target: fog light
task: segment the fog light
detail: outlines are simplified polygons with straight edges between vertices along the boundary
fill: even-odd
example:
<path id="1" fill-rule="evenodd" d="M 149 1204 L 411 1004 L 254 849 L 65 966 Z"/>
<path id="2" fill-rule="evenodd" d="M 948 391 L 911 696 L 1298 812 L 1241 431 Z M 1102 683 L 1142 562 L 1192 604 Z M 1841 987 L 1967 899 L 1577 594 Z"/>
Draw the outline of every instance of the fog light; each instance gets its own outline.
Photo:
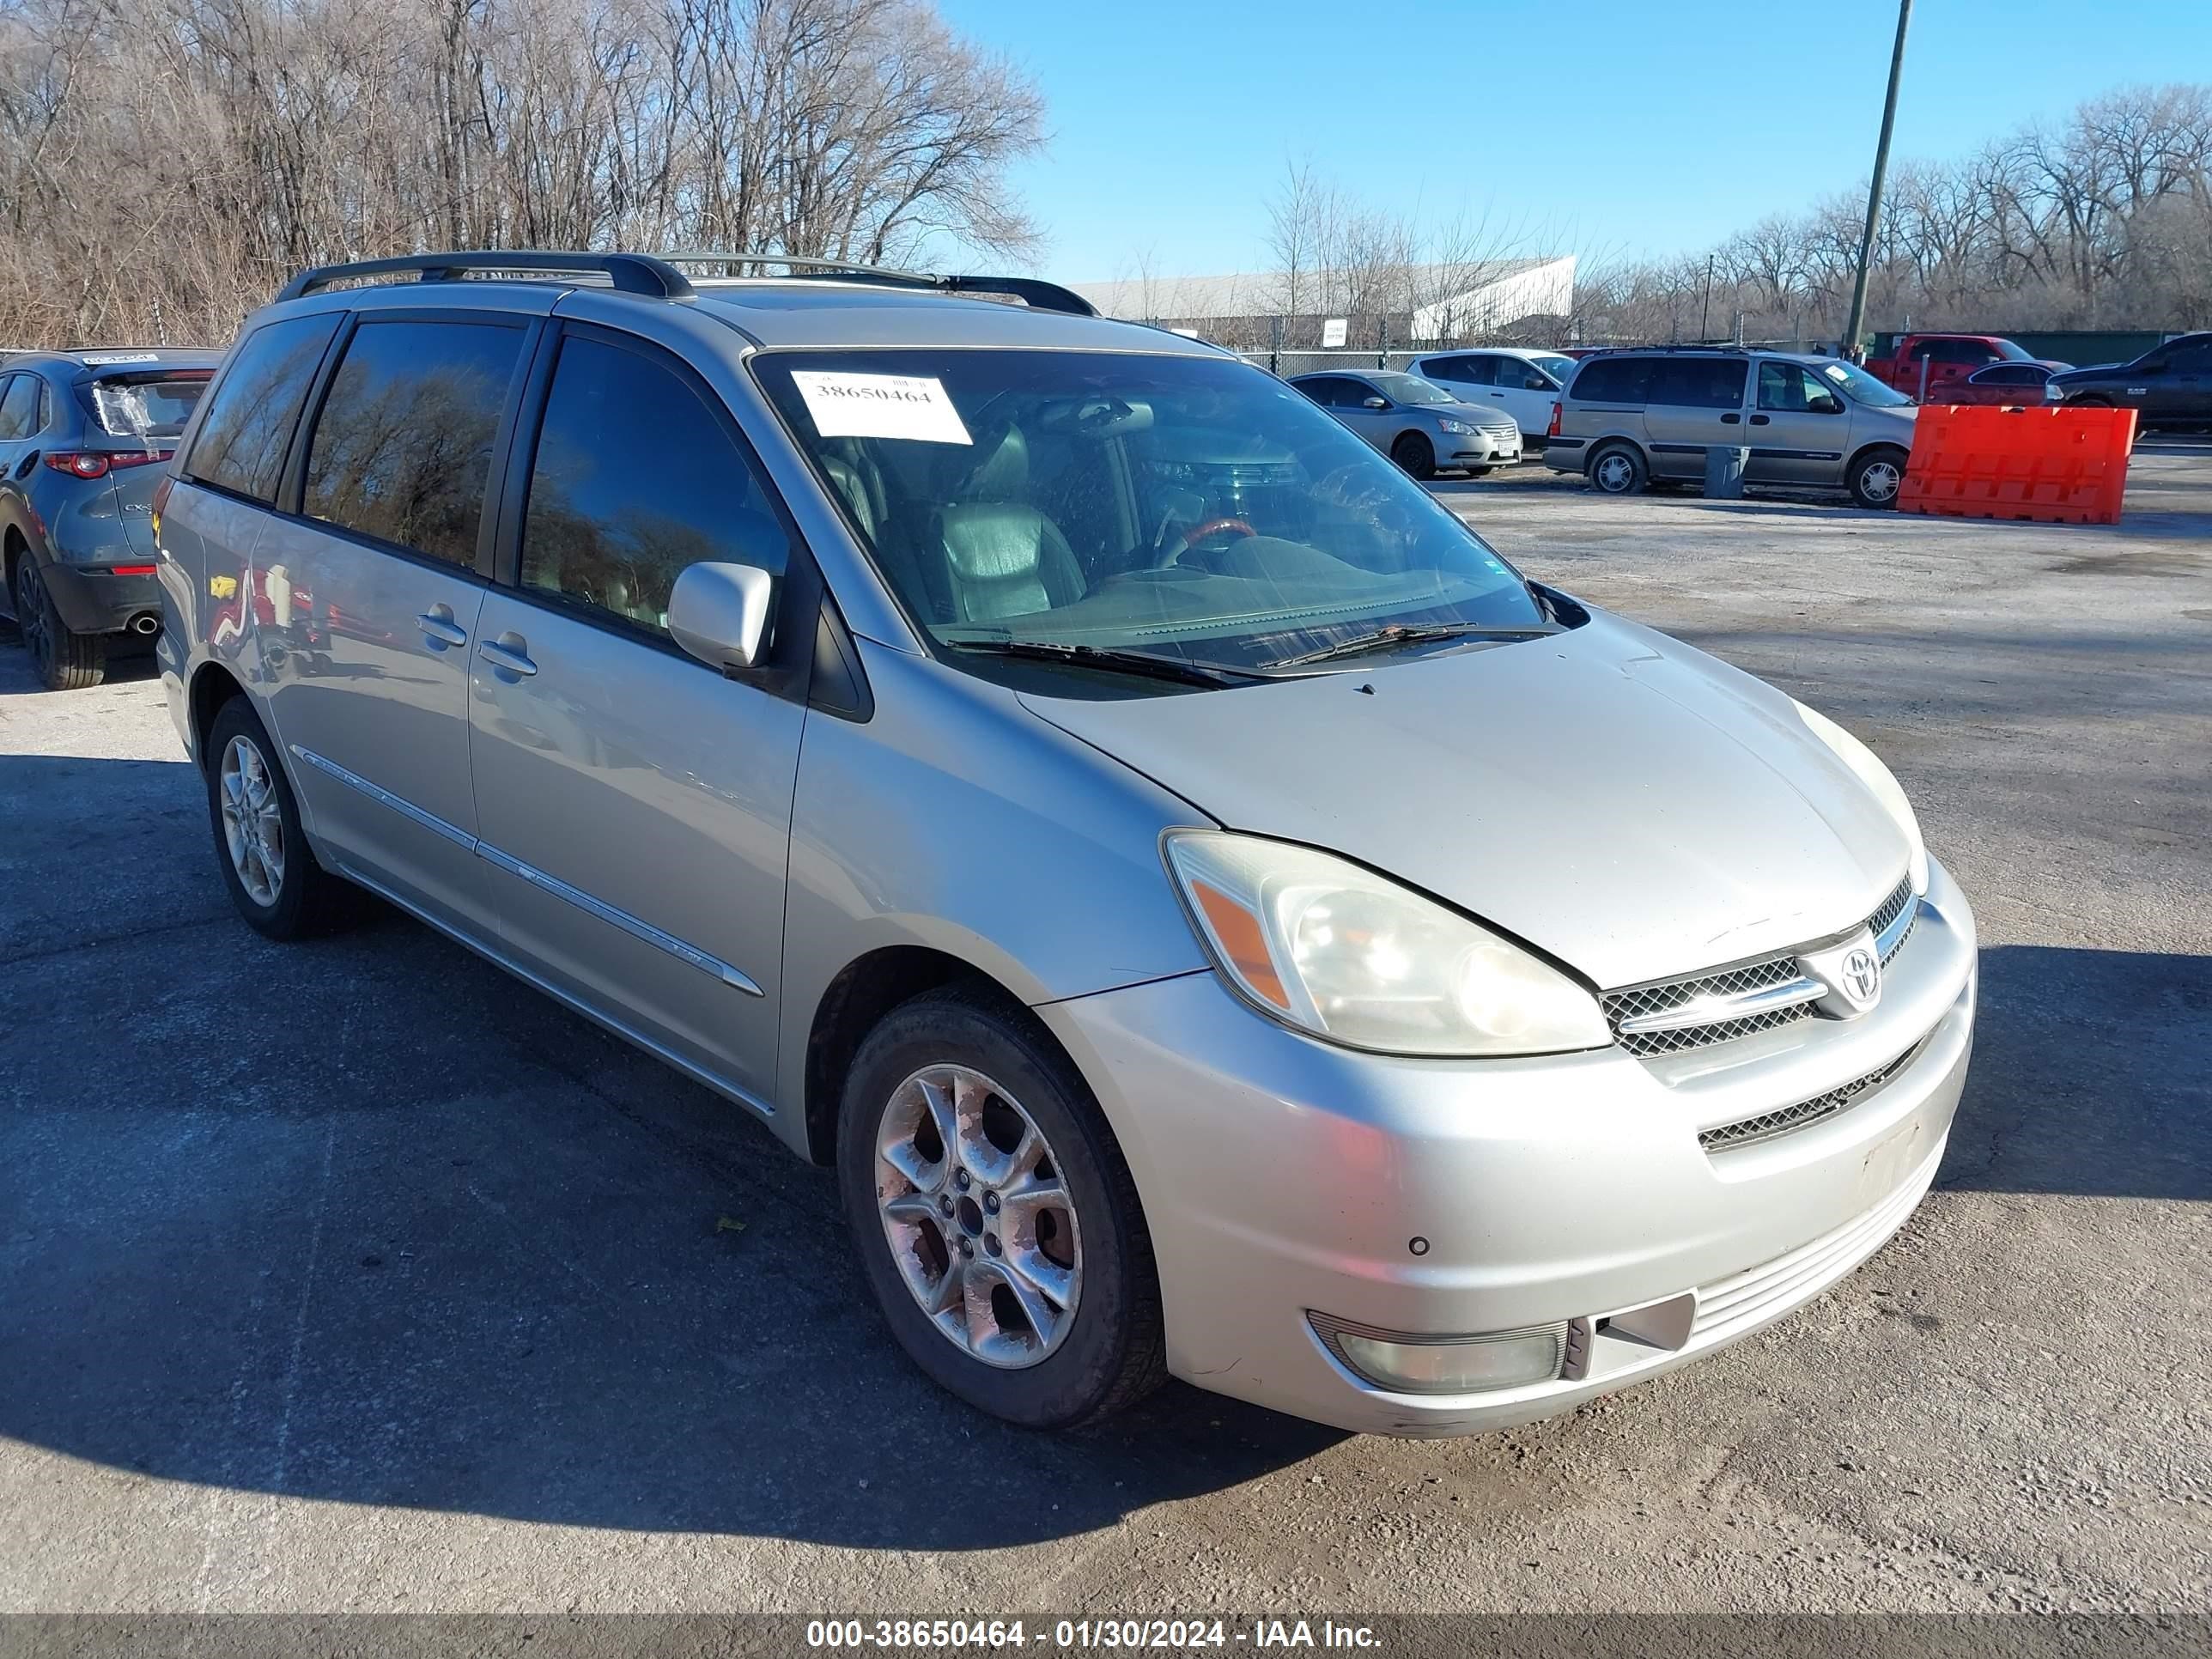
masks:
<path id="1" fill-rule="evenodd" d="M 1565 1354 L 1566 1322 L 1506 1332 L 1455 1334 L 1405 1334 L 1380 1330 L 1310 1311 L 1309 1320 L 1331 1352 L 1359 1376 L 1377 1387 L 1395 1392 L 1430 1395 L 1457 1395 L 1521 1387 L 1558 1378 Z"/>

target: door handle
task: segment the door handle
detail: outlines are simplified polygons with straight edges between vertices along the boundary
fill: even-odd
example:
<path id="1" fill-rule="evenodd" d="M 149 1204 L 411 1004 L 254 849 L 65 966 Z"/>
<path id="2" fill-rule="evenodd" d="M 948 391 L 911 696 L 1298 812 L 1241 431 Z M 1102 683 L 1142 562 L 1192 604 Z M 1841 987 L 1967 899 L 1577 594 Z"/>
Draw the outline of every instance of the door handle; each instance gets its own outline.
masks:
<path id="1" fill-rule="evenodd" d="M 1494 391 L 1488 394 L 1496 398 L 1503 399 L 1506 394 L 1502 392 L 1496 392 Z"/>
<path id="2" fill-rule="evenodd" d="M 1740 423 L 1741 417 L 1739 412 L 1729 412 L 1722 415 L 1720 420 L 1722 423 L 1731 424 Z"/>
<path id="3" fill-rule="evenodd" d="M 526 653 L 526 641 L 519 635 L 510 631 L 495 641 L 480 642 L 477 654 L 497 672 L 520 678 L 533 676 L 538 670 Z"/>
<path id="4" fill-rule="evenodd" d="M 1755 425 L 1771 424 L 1771 417 L 1765 414 L 1754 414 L 1750 416 L 1750 423 Z"/>
<path id="5" fill-rule="evenodd" d="M 417 615 L 417 626 L 435 649 L 466 645 L 468 634 L 457 624 L 450 607 L 442 603 L 433 606 L 429 611 Z"/>

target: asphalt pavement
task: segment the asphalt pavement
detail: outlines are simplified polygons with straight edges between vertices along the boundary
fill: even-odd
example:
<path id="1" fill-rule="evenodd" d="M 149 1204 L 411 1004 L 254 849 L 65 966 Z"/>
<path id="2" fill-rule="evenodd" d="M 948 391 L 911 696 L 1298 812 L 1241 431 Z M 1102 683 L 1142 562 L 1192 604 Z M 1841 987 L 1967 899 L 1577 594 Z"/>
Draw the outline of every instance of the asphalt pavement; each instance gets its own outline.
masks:
<path id="1" fill-rule="evenodd" d="M 1534 574 L 1717 652 L 1841 719 L 1890 761 L 1979 914 L 1985 953 L 1978 1055 L 1937 1189 L 1899 1238 L 1828 1296 L 1736 1349 L 1547 1424 L 1455 1443 L 1351 1438 L 1176 1385 L 1098 1433 L 1040 1438 L 969 1413 L 915 1374 L 878 1324 L 849 1255 L 831 1184 L 734 1110 L 422 927 L 391 914 L 312 945 L 270 945 L 234 918 L 217 874 L 198 777 L 184 762 L 148 661 L 83 694 L 36 692 L 19 650 L 0 644 L 0 1610 L 763 1610 L 868 1614 L 1384 1610 L 2212 1611 L 2212 442 L 2147 445 L 2118 527 L 1963 524 L 1782 500 L 1603 499 L 1533 466 L 1437 493 Z"/>

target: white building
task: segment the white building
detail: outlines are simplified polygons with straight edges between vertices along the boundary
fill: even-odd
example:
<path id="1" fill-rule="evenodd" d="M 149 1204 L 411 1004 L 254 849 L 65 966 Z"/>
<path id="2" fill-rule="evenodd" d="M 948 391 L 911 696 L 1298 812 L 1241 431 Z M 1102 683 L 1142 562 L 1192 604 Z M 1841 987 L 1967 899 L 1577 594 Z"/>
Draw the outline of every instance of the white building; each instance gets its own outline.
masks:
<path id="1" fill-rule="evenodd" d="M 1576 256 L 1492 260 L 1460 266 L 1415 265 L 1390 274 L 1389 297 L 1362 301 L 1357 310 L 1364 316 L 1389 315 L 1410 320 L 1409 338 L 1420 341 L 1462 337 L 1501 331 L 1526 318 L 1571 314 Z M 1107 316 L 1194 325 L 1259 319 L 1282 314 L 1291 307 L 1286 281 L 1279 272 L 1247 272 L 1202 276 L 1144 276 L 1120 281 L 1069 284 Z M 1323 272 L 1301 277 L 1296 310 L 1304 316 L 1328 315 L 1348 284 Z"/>

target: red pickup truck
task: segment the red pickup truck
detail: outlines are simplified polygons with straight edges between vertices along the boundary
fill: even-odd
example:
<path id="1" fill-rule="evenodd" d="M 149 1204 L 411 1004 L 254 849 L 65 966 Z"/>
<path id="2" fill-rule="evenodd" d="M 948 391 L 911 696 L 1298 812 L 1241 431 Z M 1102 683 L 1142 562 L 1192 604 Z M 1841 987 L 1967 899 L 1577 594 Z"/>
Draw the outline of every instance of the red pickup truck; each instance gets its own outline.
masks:
<path id="1" fill-rule="evenodd" d="M 2042 363 L 2011 340 L 1995 336 L 1942 332 L 1915 332 L 1899 336 L 1890 356 L 1867 362 L 1867 371 L 1896 389 L 1924 402 L 1942 403 L 1948 388 L 1987 365 L 2002 361 L 2025 363 Z M 2052 368 L 2069 367 L 2050 363 Z"/>

